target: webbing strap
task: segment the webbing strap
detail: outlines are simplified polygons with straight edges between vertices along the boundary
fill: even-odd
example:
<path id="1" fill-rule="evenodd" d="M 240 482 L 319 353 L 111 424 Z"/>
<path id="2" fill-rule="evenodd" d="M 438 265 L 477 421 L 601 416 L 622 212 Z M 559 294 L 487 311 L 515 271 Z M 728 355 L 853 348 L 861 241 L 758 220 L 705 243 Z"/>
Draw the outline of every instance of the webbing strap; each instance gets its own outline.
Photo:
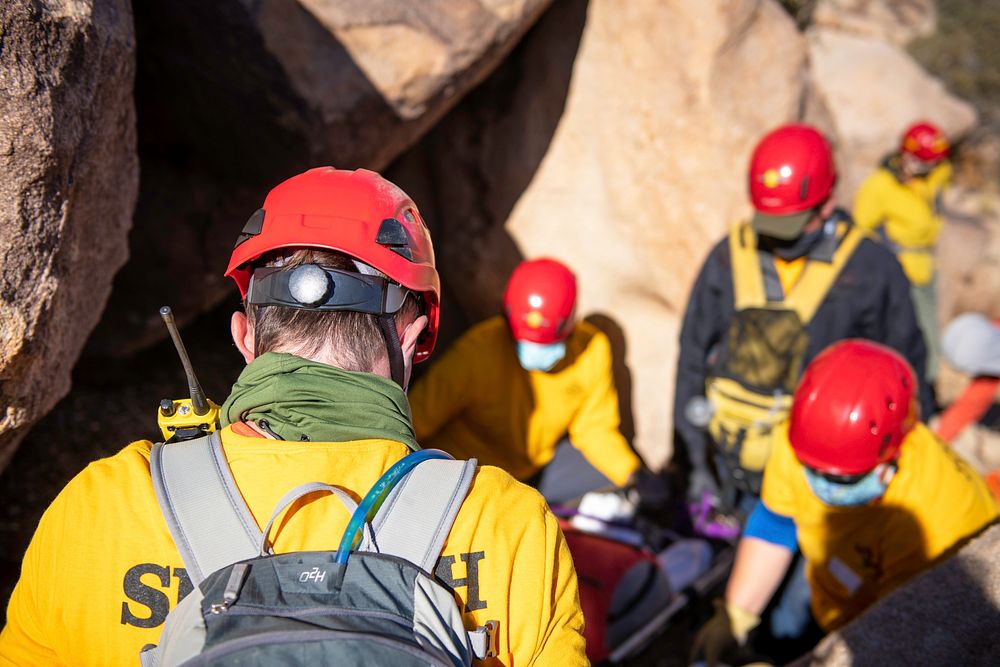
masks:
<path id="1" fill-rule="evenodd" d="M 476 460 L 461 461 L 434 459 L 421 462 L 392 491 L 373 521 L 378 552 L 403 558 L 418 565 L 427 572 L 432 573 L 449 532 L 471 484 L 477 464 Z"/>
<path id="2" fill-rule="evenodd" d="M 749 308 L 764 307 L 767 303 L 763 277 L 756 250 L 756 235 L 747 223 L 732 226 L 730 230 L 729 243 L 732 271 L 734 298 L 734 307 L 737 312 Z"/>
<path id="3" fill-rule="evenodd" d="M 808 260 L 798 281 L 782 301 L 769 301 L 757 250 L 756 237 L 749 224 L 745 223 L 731 227 L 729 241 L 733 279 L 734 303 L 736 311 L 752 308 L 780 307 L 795 310 L 804 326 L 810 321 L 842 269 L 866 234 L 855 226 L 849 226 L 833 254 L 830 262 Z"/>
<path id="4" fill-rule="evenodd" d="M 757 253 L 759 257 L 759 261 L 761 270 L 766 302 L 779 302 L 784 300 L 784 289 L 779 275 L 777 269 L 774 256 L 769 253 Z"/>
<path id="5" fill-rule="evenodd" d="M 309 494 L 321 491 L 330 493 L 336 496 L 346 508 L 349 516 L 356 510 L 357 504 L 347 492 L 335 486 L 319 482 L 310 482 L 298 486 L 286 493 L 278 502 L 270 517 L 263 532 L 257 556 L 265 556 L 274 552 L 267 545 L 267 540 L 273 525 L 279 516 L 287 507 L 300 498 Z"/>
<path id="6" fill-rule="evenodd" d="M 209 574 L 227 565 L 258 555 L 262 534 L 241 496 L 224 455 L 217 431 L 208 436 L 170 444 L 156 443 L 151 451 L 150 470 L 156 496 L 172 537 L 182 557 L 191 582 L 196 586 Z"/>

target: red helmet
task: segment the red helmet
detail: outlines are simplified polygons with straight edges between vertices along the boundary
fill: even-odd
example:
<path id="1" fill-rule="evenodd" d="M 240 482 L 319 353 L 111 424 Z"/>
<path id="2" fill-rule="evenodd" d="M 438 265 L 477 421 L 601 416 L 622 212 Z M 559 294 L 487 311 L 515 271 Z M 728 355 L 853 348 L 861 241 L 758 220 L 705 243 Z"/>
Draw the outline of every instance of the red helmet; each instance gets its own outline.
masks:
<path id="1" fill-rule="evenodd" d="M 557 342 L 566 338 L 572 329 L 577 290 L 575 275 L 564 265 L 554 259 L 538 259 L 523 262 L 515 268 L 508 282 L 504 296 L 504 311 L 514 339 L 544 344 Z"/>
<path id="2" fill-rule="evenodd" d="M 434 348 L 439 322 L 440 287 L 430 235 L 414 203 L 401 189 L 374 172 L 362 169 L 351 171 L 320 166 L 293 177 L 276 186 L 266 197 L 263 207 L 251 216 L 238 239 L 225 274 L 236 281 L 242 296 L 246 296 L 254 261 L 269 252 L 280 248 L 309 247 L 340 251 L 382 272 L 392 280 L 422 296 L 429 323 L 417 346 L 414 361 L 424 361 Z"/>
<path id="3" fill-rule="evenodd" d="M 911 155 L 925 162 L 937 162 L 947 157 L 950 147 L 948 140 L 939 127 L 927 122 L 920 122 L 911 126 L 904 132 L 900 146 L 900 152 Z"/>
<path id="4" fill-rule="evenodd" d="M 849 339 L 831 345 L 808 365 L 794 395 L 790 419 L 789 438 L 797 458 L 806 466 L 829 474 L 852 475 L 868 472 L 879 464 L 895 459 L 904 438 L 919 417 L 914 373 L 905 359 L 892 349 L 867 340 Z"/>
<path id="5" fill-rule="evenodd" d="M 752 204 L 757 211 L 769 215 L 782 216 L 809 210 L 823 203 L 829 196 L 836 181 L 836 173 L 831 148 L 821 133 L 811 126 L 800 124 L 788 124 L 773 130 L 762 139 L 753 151 L 749 168 L 749 187 Z"/>

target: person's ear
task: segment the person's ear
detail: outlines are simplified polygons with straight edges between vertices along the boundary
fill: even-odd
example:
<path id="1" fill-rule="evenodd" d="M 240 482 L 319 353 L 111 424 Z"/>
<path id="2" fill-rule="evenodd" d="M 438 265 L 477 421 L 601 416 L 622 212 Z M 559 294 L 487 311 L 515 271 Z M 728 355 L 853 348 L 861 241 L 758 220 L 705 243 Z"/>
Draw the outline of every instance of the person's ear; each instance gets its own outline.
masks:
<path id="1" fill-rule="evenodd" d="M 231 319 L 231 334 L 234 342 L 237 348 L 245 360 L 248 364 L 254 360 L 255 356 L 254 352 L 255 348 L 255 344 L 254 333 L 250 327 L 246 315 L 242 312 L 234 312 Z"/>
<path id="2" fill-rule="evenodd" d="M 404 327 L 400 335 L 400 345 L 404 362 L 404 392 L 408 386 L 412 370 L 413 358 L 419 337 L 429 323 L 429 318 L 425 315 L 421 315 Z"/>

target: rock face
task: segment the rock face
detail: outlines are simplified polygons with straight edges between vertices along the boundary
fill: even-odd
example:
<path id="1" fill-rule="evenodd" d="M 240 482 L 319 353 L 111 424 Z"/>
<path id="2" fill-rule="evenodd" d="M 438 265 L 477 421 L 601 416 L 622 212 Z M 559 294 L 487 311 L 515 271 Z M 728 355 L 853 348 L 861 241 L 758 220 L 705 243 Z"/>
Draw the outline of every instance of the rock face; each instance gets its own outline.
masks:
<path id="1" fill-rule="evenodd" d="M 792 21 L 774 1 L 675 3 L 594 1 L 556 3 L 499 73 L 451 114 L 392 175 L 415 197 L 432 225 L 450 305 L 456 302 L 472 321 L 498 313 L 502 289 L 511 268 L 522 257 L 552 256 L 567 262 L 580 276 L 580 316 L 598 314 L 621 330 L 633 401 L 637 448 L 650 464 L 658 466 L 670 455 L 672 392 L 679 326 L 691 284 L 710 245 L 722 235 L 728 224 L 748 215 L 743 174 L 751 147 L 763 131 L 795 117 L 806 106 L 806 44 Z M 760 72 L 767 72 L 766 90 L 760 86 Z"/>
<path id="2" fill-rule="evenodd" d="M 233 240 L 271 186 L 307 167 L 323 164 L 380 169 L 419 139 L 461 96 L 490 72 L 552 0 L 450 0 L 446 2 L 401 2 L 394 0 L 231 0 L 179 4 L 171 0 L 136 2 L 136 28 L 140 45 L 137 99 L 143 180 L 132 239 L 133 256 L 119 277 L 109 310 L 90 346 L 95 353 L 126 355 L 163 336 L 156 308 L 170 302 L 181 322 L 219 303 L 232 289 L 221 276 Z"/>
<path id="3" fill-rule="evenodd" d="M 915 38 L 933 32 L 936 21 L 936 9 L 934 0 L 818 0 L 811 16 L 811 24 L 880 40 L 901 46 Z"/>
<path id="4" fill-rule="evenodd" d="M 842 201 L 850 203 L 858 186 L 886 154 L 898 147 L 899 137 L 908 125 L 922 118 L 938 124 L 951 138 L 961 136 L 975 124 L 976 114 L 971 105 L 948 94 L 941 83 L 929 75 L 901 48 L 876 37 L 864 36 L 832 28 L 816 27 L 808 31 L 810 74 L 813 87 L 831 114 L 837 143 L 838 166 L 841 176 L 837 189 Z"/>
<path id="5" fill-rule="evenodd" d="M 913 580 L 884 598 L 847 626 L 825 638 L 809 655 L 793 663 L 797 667 L 836 667 L 854 665 L 899 664 L 942 665 L 1000 665 L 1000 645 L 994 640 L 1000 620 L 1000 526 L 994 526 L 964 548 L 955 556 Z"/>
<path id="6" fill-rule="evenodd" d="M 1000 262 L 1000 193 L 956 187 L 949 192 L 945 200 L 947 223 L 943 228 L 938 247 L 940 303 L 939 309 L 942 325 L 958 314 L 969 311 L 981 312 L 992 318 L 1000 318 L 1000 273 L 996 270 Z"/>
<path id="7" fill-rule="evenodd" d="M 29 0 L 8 0 L 0 6 L 0 247 L 4 267 L 0 277 L 0 469 L 30 426 L 70 390 L 70 371 L 105 304 L 114 274 L 127 258 L 127 238 L 138 187 L 134 104 L 132 98 L 135 47 L 131 10 L 127 0 L 69 0 L 40 3 Z"/>

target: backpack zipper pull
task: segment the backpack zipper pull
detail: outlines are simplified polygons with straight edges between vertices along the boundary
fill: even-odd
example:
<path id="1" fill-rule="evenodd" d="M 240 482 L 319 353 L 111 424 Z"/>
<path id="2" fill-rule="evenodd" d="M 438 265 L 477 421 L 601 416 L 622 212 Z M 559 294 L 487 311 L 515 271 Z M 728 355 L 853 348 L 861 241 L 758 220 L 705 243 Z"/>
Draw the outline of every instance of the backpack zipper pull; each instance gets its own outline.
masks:
<path id="1" fill-rule="evenodd" d="M 220 614 L 228 610 L 237 600 L 243 584 L 250 570 L 250 565 L 247 563 L 239 563 L 234 565 L 224 591 L 222 603 L 215 603 L 210 606 L 209 612 L 213 614 Z"/>

